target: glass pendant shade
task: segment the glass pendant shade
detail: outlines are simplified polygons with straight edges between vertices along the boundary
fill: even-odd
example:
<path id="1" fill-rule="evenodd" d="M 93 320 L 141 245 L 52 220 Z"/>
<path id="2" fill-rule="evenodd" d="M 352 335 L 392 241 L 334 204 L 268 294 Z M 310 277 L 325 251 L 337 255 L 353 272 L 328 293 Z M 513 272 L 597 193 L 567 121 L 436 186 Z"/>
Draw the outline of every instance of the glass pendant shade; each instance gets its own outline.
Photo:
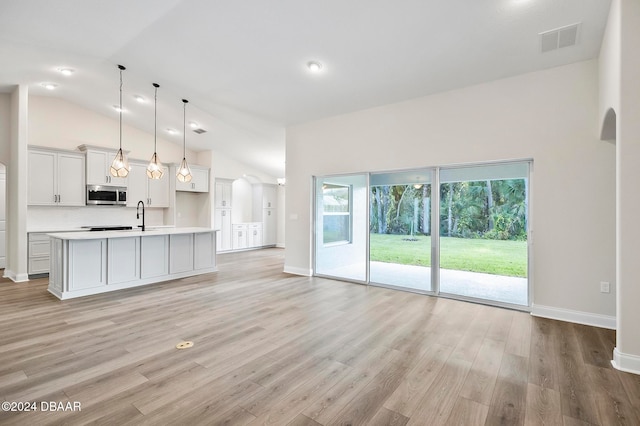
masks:
<path id="1" fill-rule="evenodd" d="M 119 149 L 110 167 L 110 172 L 111 176 L 116 177 L 122 178 L 127 177 L 130 168 L 126 157 L 121 149 Z"/>
<path id="2" fill-rule="evenodd" d="M 120 97 L 119 112 L 119 149 L 115 156 L 110 168 L 110 172 L 111 176 L 116 177 L 122 178 L 127 177 L 130 169 L 127 159 L 122 149 L 122 85 L 123 87 L 122 72 L 126 69 L 123 65 L 118 65 L 120 72 L 120 84 L 119 93 Z"/>
<path id="3" fill-rule="evenodd" d="M 190 182 L 192 179 L 191 171 L 187 163 L 186 158 L 183 158 L 183 159 L 178 170 L 176 176 L 178 181 L 183 182 Z"/>
<path id="4" fill-rule="evenodd" d="M 161 179 L 163 175 L 162 163 L 160 161 L 156 152 L 154 152 L 150 161 L 147 167 L 146 173 L 149 179 Z"/>

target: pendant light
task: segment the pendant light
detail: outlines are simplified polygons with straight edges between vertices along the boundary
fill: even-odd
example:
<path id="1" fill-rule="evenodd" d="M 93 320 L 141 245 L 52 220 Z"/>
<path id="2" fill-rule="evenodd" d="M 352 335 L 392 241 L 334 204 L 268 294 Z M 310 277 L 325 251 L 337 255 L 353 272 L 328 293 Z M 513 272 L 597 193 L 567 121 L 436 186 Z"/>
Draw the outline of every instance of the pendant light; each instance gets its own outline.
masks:
<path id="1" fill-rule="evenodd" d="M 158 157 L 157 152 L 157 90 L 160 86 L 156 83 L 152 83 L 155 89 L 154 102 L 154 152 L 149 163 L 147 167 L 146 173 L 149 179 L 161 179 L 163 175 L 162 165 Z"/>
<path id="2" fill-rule="evenodd" d="M 192 178 L 191 171 L 187 163 L 186 158 L 186 105 L 189 101 L 185 99 L 182 99 L 184 112 L 183 117 L 183 158 L 179 168 L 176 175 L 178 181 L 183 182 L 190 182 Z"/>
<path id="3" fill-rule="evenodd" d="M 119 91 L 120 93 L 119 116 L 119 149 L 111 165 L 110 170 L 110 174 L 114 177 L 123 178 L 127 176 L 129 172 L 129 166 L 128 161 L 122 149 L 122 89 L 123 85 L 122 80 L 122 72 L 126 69 L 123 65 L 118 65 L 120 72 L 120 87 Z"/>

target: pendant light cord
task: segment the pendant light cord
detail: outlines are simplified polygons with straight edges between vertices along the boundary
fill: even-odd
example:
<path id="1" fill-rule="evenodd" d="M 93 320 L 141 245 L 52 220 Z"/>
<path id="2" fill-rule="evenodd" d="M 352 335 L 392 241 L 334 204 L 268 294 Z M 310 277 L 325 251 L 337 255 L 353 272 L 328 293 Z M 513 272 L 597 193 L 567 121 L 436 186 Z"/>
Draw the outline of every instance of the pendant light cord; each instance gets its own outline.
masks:
<path id="1" fill-rule="evenodd" d="M 122 97 L 123 79 L 122 74 L 123 76 L 123 70 L 127 69 L 122 65 L 118 65 L 118 67 L 120 71 L 120 77 L 119 100 L 120 104 L 119 109 L 119 135 L 120 141 L 119 145 L 121 151 L 122 149 Z"/>
<path id="2" fill-rule="evenodd" d="M 157 153 L 157 91 L 159 86 L 157 83 L 153 83 L 154 89 L 155 87 L 154 102 L 154 154 Z"/>
<path id="3" fill-rule="evenodd" d="M 186 105 L 189 101 L 185 99 L 182 99 L 183 103 L 183 158 L 186 159 Z"/>

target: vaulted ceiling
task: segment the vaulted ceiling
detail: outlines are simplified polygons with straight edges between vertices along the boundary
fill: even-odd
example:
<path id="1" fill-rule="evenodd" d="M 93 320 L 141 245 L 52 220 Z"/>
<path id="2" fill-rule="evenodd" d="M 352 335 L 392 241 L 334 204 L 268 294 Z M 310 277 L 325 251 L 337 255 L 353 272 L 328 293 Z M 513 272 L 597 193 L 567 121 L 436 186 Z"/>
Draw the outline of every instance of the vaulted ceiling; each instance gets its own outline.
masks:
<path id="1" fill-rule="evenodd" d="M 182 98 L 190 99 L 189 118 L 208 131 L 202 135 L 189 133 L 187 144 L 193 150 L 217 149 L 274 176 L 284 176 L 284 142 L 286 126 L 597 57 L 611 0 L 319 0 L 238 0 L 3 0 L 0 4 L 0 91 L 16 84 L 29 84 L 31 94 L 59 97 L 105 115 L 118 117 L 112 106 L 118 103 L 118 64 L 125 65 L 125 123 L 153 132 L 152 103 L 138 104 L 132 96 L 153 97 L 152 81 L 159 83 L 159 129 L 182 129 Z M 579 23 L 576 45 L 542 53 L 539 33 Z M 323 66 L 319 73 L 311 73 L 306 64 L 315 60 Z M 162 137 L 181 144 L 181 133 Z M 61 75 L 58 68 L 73 68 L 72 76 Z M 55 90 L 44 89 L 42 82 L 57 83 Z"/>

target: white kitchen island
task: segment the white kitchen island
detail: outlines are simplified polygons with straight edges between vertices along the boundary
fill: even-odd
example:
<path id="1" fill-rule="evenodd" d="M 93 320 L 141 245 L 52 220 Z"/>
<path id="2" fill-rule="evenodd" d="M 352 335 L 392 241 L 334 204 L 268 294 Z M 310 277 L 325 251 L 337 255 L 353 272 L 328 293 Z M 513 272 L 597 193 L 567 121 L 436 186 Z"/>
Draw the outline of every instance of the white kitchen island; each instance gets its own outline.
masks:
<path id="1" fill-rule="evenodd" d="M 67 299 L 112 291 L 213 272 L 217 272 L 216 257 L 216 230 L 208 228 L 189 227 L 185 228 L 151 228 L 144 231 L 134 230 L 91 232 L 68 232 L 47 234 L 51 238 L 50 255 L 49 292 L 61 299 Z"/>

